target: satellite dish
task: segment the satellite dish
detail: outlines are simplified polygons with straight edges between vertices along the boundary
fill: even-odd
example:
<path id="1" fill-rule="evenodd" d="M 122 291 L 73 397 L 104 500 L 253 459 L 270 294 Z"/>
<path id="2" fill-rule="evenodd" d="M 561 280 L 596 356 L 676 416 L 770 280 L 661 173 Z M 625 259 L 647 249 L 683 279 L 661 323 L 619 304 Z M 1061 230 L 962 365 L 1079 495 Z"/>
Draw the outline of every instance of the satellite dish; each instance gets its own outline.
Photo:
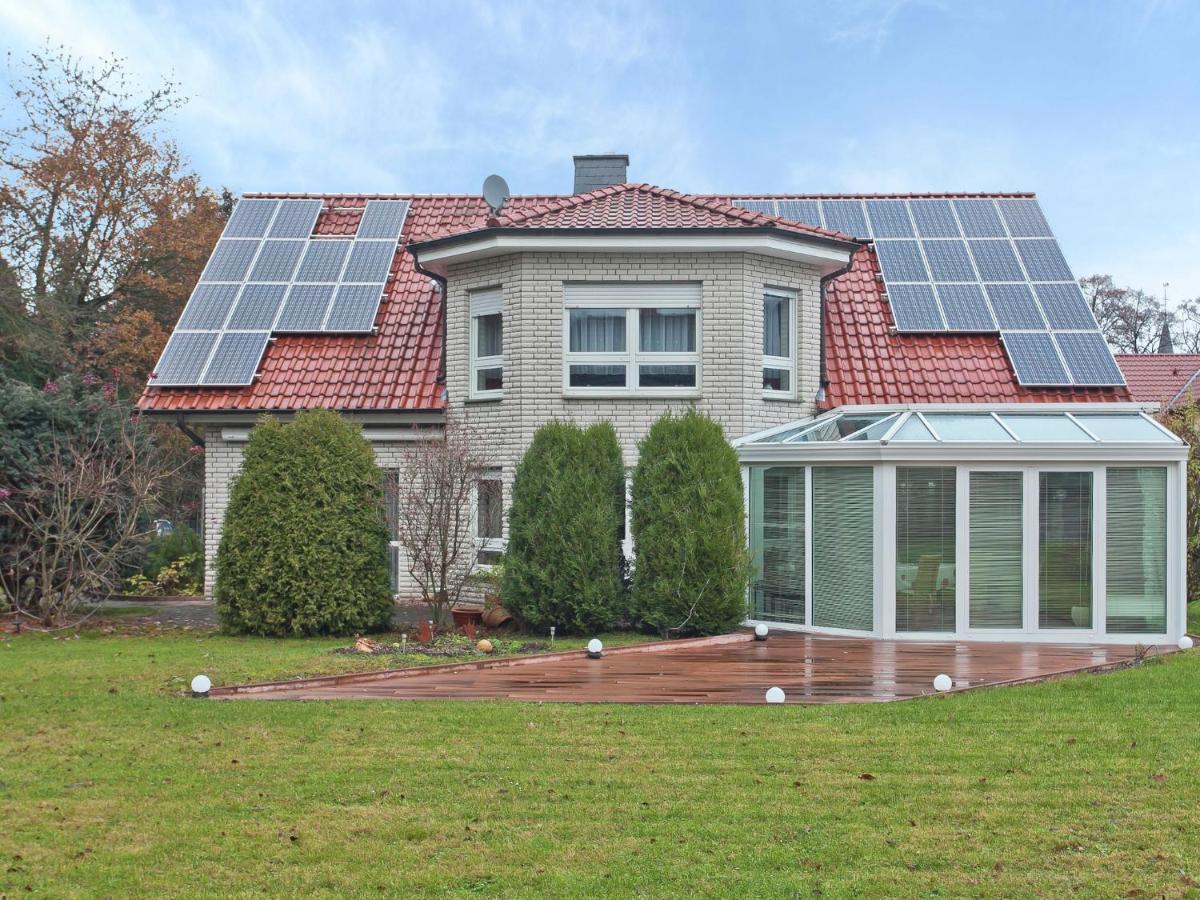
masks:
<path id="1" fill-rule="evenodd" d="M 504 203 L 511 195 L 509 188 L 505 180 L 500 175 L 492 174 L 485 179 L 482 190 L 483 196 L 490 208 L 493 215 L 499 212 Z"/>

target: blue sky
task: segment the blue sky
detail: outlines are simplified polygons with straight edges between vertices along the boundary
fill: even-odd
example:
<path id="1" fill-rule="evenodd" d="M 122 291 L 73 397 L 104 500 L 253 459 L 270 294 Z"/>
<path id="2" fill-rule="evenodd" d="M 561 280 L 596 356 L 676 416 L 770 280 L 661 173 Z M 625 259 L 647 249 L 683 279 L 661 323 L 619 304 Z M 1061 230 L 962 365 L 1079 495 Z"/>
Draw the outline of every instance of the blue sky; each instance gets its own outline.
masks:
<path id="1" fill-rule="evenodd" d="M 1077 275 L 1100 271 L 1156 293 L 1169 281 L 1172 301 L 1200 294 L 1200 2 L 837 0 L 833 2 L 583 2 L 179 3 L 0 0 L 0 49 L 21 52 L 51 39 L 88 58 L 119 53 L 146 84 L 171 75 L 191 99 L 170 125 L 172 135 L 208 184 L 247 190 L 477 192 L 484 176 L 498 171 L 518 193 L 569 191 L 572 153 L 617 150 L 631 155 L 630 178 L 693 192 L 1036 190 Z"/>

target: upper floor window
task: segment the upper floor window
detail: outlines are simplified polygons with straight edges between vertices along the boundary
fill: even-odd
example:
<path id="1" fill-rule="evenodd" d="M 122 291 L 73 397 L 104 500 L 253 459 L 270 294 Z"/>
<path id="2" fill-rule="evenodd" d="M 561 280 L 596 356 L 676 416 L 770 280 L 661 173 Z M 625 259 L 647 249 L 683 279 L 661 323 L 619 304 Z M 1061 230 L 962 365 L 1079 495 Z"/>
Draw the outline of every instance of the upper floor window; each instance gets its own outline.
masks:
<path id="1" fill-rule="evenodd" d="M 499 287 L 470 293 L 471 326 L 470 343 L 470 398 L 475 399 L 495 399 L 503 396 L 503 350 L 502 293 Z"/>
<path id="2" fill-rule="evenodd" d="M 699 393 L 701 361 L 700 350 L 701 284 L 693 282 L 675 283 L 642 283 L 564 284 L 564 392 L 573 395 L 623 395 L 694 396 Z"/>
<path id="3" fill-rule="evenodd" d="M 794 348 L 795 295 L 787 291 L 768 289 L 763 296 L 763 391 L 766 396 L 794 396 L 795 353 Z"/>

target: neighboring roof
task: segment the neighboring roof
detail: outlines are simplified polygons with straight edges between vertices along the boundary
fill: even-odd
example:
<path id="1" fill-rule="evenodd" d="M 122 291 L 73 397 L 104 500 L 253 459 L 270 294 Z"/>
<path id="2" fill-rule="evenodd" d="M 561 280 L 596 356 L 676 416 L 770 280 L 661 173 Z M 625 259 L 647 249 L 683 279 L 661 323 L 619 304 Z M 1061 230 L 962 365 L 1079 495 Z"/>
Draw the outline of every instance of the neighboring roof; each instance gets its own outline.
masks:
<path id="1" fill-rule="evenodd" d="M 1157 402 L 1167 406 L 1179 401 L 1181 396 L 1200 399 L 1197 383 L 1200 379 L 1200 354 L 1155 353 L 1151 354 L 1116 354 L 1115 358 L 1125 376 L 1130 393 L 1135 401 Z"/>
<path id="2" fill-rule="evenodd" d="M 849 404 L 1128 401 L 1130 397 L 1126 388 L 1034 388 L 1019 385 L 997 334 L 897 334 L 874 251 L 866 246 L 855 253 L 849 271 L 828 283 L 826 294 L 826 365 L 828 383 L 824 400 L 818 404 L 823 410 Z"/>

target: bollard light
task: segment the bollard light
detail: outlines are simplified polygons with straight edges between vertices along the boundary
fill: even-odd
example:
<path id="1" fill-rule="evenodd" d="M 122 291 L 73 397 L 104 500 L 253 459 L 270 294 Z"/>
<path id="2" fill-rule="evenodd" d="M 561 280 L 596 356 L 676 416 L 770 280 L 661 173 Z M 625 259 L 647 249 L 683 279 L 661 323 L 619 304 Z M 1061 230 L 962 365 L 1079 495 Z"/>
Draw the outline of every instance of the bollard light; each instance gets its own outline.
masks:
<path id="1" fill-rule="evenodd" d="M 603 643 L 597 638 L 592 638 L 587 645 L 587 653 L 589 658 L 596 659 L 601 658 L 603 650 Z"/>
<path id="2" fill-rule="evenodd" d="M 212 685 L 209 677 L 203 674 L 198 674 L 192 680 L 190 685 L 193 697 L 201 698 L 202 697 L 207 697 Z"/>
<path id="3" fill-rule="evenodd" d="M 754 630 L 755 640 L 758 641 L 766 641 L 769 633 L 768 625 L 760 623 L 755 626 Z"/>
<path id="4" fill-rule="evenodd" d="M 949 675 L 942 673 L 935 677 L 933 681 L 933 685 L 936 691 L 941 692 L 945 692 L 951 690 L 953 686 L 953 681 Z"/>
<path id="5" fill-rule="evenodd" d="M 785 702 L 785 692 L 779 687 L 775 686 L 767 690 L 765 694 L 765 702 L 769 704 L 781 704 Z"/>

